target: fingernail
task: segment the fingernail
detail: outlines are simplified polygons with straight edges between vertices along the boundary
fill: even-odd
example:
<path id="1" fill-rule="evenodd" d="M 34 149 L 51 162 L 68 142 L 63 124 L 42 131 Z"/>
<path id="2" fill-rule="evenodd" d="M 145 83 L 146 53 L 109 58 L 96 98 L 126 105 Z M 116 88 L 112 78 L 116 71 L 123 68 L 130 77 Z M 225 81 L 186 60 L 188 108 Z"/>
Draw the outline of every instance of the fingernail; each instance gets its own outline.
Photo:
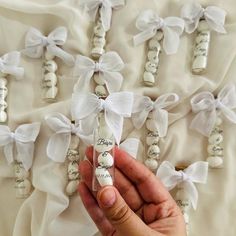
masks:
<path id="1" fill-rule="evenodd" d="M 116 199 L 116 194 L 114 190 L 110 187 L 107 187 L 101 191 L 98 196 L 99 200 L 103 207 L 110 207 L 115 203 Z"/>

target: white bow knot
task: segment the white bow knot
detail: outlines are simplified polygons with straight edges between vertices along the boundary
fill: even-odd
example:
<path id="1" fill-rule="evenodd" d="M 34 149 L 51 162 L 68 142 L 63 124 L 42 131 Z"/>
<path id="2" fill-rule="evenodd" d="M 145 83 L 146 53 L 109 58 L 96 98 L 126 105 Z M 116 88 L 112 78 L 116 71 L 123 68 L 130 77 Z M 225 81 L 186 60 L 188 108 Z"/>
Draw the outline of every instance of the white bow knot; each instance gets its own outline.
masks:
<path id="1" fill-rule="evenodd" d="M 222 33 L 226 33 L 226 31 L 224 27 L 225 22 L 226 12 L 222 9 L 218 7 L 214 6 L 209 6 L 205 8 L 202 7 L 199 3 L 195 2 L 191 2 L 184 5 L 181 11 L 181 17 L 184 19 L 185 23 L 185 29 L 187 33 L 191 33 L 195 31 L 198 26 L 200 19 L 204 18 L 207 22 L 210 28 L 211 29 L 217 32 Z"/>
<path id="2" fill-rule="evenodd" d="M 81 120 L 83 130 L 86 130 L 86 133 L 91 133 L 97 125 L 97 116 L 99 112 L 104 111 L 105 115 L 105 119 L 106 123 L 111 130 L 118 145 L 120 142 L 123 126 L 123 121 L 125 117 L 129 117 L 131 116 L 133 101 L 133 93 L 127 92 L 120 92 L 114 93 L 110 95 L 104 100 L 91 93 L 85 93 L 82 92 L 78 93 L 74 93 L 72 96 L 72 116 L 77 120 Z"/>
<path id="3" fill-rule="evenodd" d="M 59 113 L 56 113 L 49 116 L 45 117 L 45 120 L 48 126 L 55 132 L 51 137 L 49 140 L 47 147 L 47 154 L 50 159 L 56 162 L 64 162 L 66 158 L 66 156 L 71 140 L 71 134 L 74 134 L 83 140 L 87 146 L 92 144 L 92 136 L 90 135 L 85 134 L 81 128 L 79 121 L 74 124 L 71 123 L 71 122 L 68 118 L 63 115 Z"/>
<path id="4" fill-rule="evenodd" d="M 58 46 L 60 46 L 64 45 L 67 39 L 67 29 L 64 27 L 59 27 L 52 31 L 47 37 L 42 34 L 38 29 L 31 27 L 27 33 L 25 40 L 25 48 L 23 51 L 24 54 L 32 58 L 41 58 L 44 52 L 44 48 L 46 47 L 47 51 L 63 60 L 64 62 L 71 66 L 74 65 L 74 60 L 73 56 L 66 52 L 62 49 Z"/>
<path id="5" fill-rule="evenodd" d="M 179 97 L 177 94 L 173 93 L 169 93 L 162 95 L 156 99 L 157 100 L 153 102 L 149 97 L 136 95 L 134 97 L 134 101 L 132 120 L 135 127 L 135 128 L 140 129 L 144 124 L 148 116 L 151 111 L 153 112 L 153 117 L 151 118 L 155 121 L 155 125 L 160 137 L 162 137 L 166 136 L 168 128 L 168 111 L 165 109 L 169 109 L 179 101 Z"/>
<path id="6" fill-rule="evenodd" d="M 138 17 L 136 22 L 136 26 L 141 32 L 133 37 L 134 45 L 136 46 L 150 39 L 155 36 L 157 30 L 162 30 L 164 35 L 163 44 L 163 48 L 168 55 L 176 53 L 178 48 L 180 39 L 179 39 L 181 34 L 183 33 L 184 27 L 184 22 L 181 18 L 177 17 L 168 17 L 163 19 L 158 16 L 153 10 L 145 10 L 145 11 L 141 13 Z"/>
<path id="7" fill-rule="evenodd" d="M 80 0 L 80 1 L 79 5 L 86 8 L 92 20 L 95 21 L 97 14 L 97 13 L 100 8 L 101 20 L 102 24 L 105 31 L 107 31 L 109 30 L 111 25 L 112 9 L 117 9 L 121 7 L 125 4 L 125 1 L 123 0 Z"/>
<path id="8" fill-rule="evenodd" d="M 22 162 L 25 169 L 28 170 L 31 168 L 33 162 L 34 144 L 35 141 L 39 133 L 40 127 L 40 123 L 33 123 L 31 124 L 27 124 L 21 125 L 14 131 L 16 132 L 11 132 L 8 126 L 0 125 L 0 146 L 4 146 L 4 153 L 8 164 L 11 164 L 15 159 L 18 161 Z M 16 158 L 14 158 L 14 143 L 16 147 L 17 154 Z"/>
<path id="9" fill-rule="evenodd" d="M 202 92 L 194 96 L 191 100 L 191 104 L 193 112 L 197 114 L 191 123 L 190 128 L 196 130 L 205 136 L 209 136 L 213 130 L 218 114 L 220 113 L 229 121 L 236 124 L 236 112 L 232 109 L 236 109 L 236 90 L 235 85 L 228 84 L 220 91 L 216 99 L 212 93 L 208 92 Z"/>
<path id="10" fill-rule="evenodd" d="M 75 64 L 74 75 L 76 76 L 80 76 L 79 81 L 76 85 L 74 90 L 76 91 L 83 90 L 84 86 L 88 87 L 91 79 L 96 71 L 97 73 L 98 71 L 100 77 L 104 79 L 105 83 L 109 93 L 118 92 L 122 86 L 123 78 L 122 74 L 118 71 L 121 71 L 124 67 L 124 63 L 120 57 L 116 52 L 107 52 L 100 57 L 98 62 L 96 62 L 89 58 L 81 55 L 77 56 Z"/>
<path id="11" fill-rule="evenodd" d="M 3 73 L 12 75 L 16 77 L 16 79 L 20 79 L 23 77 L 24 73 L 24 68 L 20 67 L 18 67 L 20 62 L 20 58 L 21 56 L 20 52 L 14 51 L 9 53 L 8 53 L 4 55 L 0 58 L 0 71 Z"/>
<path id="12" fill-rule="evenodd" d="M 208 163 L 202 161 L 196 162 L 191 165 L 184 170 L 182 171 L 176 171 L 174 166 L 169 162 L 168 161 L 164 161 L 160 166 L 157 171 L 157 175 L 163 183 L 165 187 L 169 190 L 171 190 L 177 186 L 177 185 L 181 184 L 188 195 L 189 199 L 191 202 L 194 209 L 198 208 L 197 207 L 198 197 L 198 192 L 196 187 L 193 183 L 200 183 L 204 184 L 207 182 L 208 170 Z"/>

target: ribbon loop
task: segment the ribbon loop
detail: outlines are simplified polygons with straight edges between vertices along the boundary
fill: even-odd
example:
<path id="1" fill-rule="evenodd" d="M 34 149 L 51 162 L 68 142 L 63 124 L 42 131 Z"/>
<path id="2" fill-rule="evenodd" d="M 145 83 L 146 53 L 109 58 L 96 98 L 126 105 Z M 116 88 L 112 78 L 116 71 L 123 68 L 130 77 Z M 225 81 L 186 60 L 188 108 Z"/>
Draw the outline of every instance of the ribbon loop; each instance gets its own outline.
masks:
<path id="1" fill-rule="evenodd" d="M 105 119 L 106 123 L 111 130 L 115 138 L 117 144 L 121 143 L 120 142 L 123 126 L 123 122 L 124 118 L 131 116 L 132 107 L 133 103 L 133 93 L 127 92 L 119 92 L 111 94 L 104 100 L 99 98 L 95 95 L 91 93 L 85 93 L 81 92 L 72 94 L 72 111 L 73 117 L 77 120 L 87 121 L 80 124 L 84 124 L 82 128 L 86 133 L 91 133 L 96 127 L 96 122 L 97 116 L 99 112 L 104 111 L 105 115 Z M 88 122 L 89 124 L 93 124 L 93 126 L 85 124 Z"/>
<path id="2" fill-rule="evenodd" d="M 99 74 L 98 76 L 104 79 L 107 89 L 109 93 L 118 92 L 121 88 L 123 80 L 123 76 L 120 72 L 124 67 L 124 63 L 120 57 L 116 52 L 107 52 L 100 57 L 98 62 L 96 62 L 87 57 L 79 55 L 76 59 L 74 73 L 75 76 L 79 76 L 79 80 L 74 89 L 75 92 L 78 91 L 84 90 L 84 87 L 89 87 L 89 84 L 91 79 L 94 74 L 94 73 L 98 72 Z"/>
<path id="3" fill-rule="evenodd" d="M 0 71 L 3 73 L 12 75 L 16 77 L 16 79 L 20 79 L 23 77 L 24 73 L 24 68 L 20 67 L 19 68 L 20 59 L 21 55 L 20 52 L 14 51 L 9 53 L 8 53 L 4 55 L 0 58 Z"/>
<path id="4" fill-rule="evenodd" d="M 32 58 L 39 58 L 43 56 L 45 46 L 49 52 L 53 55 L 58 57 L 64 61 L 67 64 L 71 66 L 74 65 L 74 60 L 73 56 L 63 50 L 59 47 L 65 44 L 67 37 L 67 29 L 64 27 L 59 27 L 52 31 L 48 36 L 44 36 L 38 29 L 31 27 L 27 33 L 25 40 L 25 48 L 22 52 L 26 55 Z"/>
<path id="5" fill-rule="evenodd" d="M 141 32 L 133 37 L 134 45 L 136 46 L 154 37 L 157 31 L 158 30 L 162 30 L 164 35 L 163 44 L 163 48 L 167 55 L 168 54 L 175 54 L 177 51 L 179 44 L 179 38 L 182 33 L 183 33 L 184 27 L 184 22 L 181 18 L 177 17 L 173 17 L 161 18 L 152 10 L 144 10 L 138 17 L 136 22 L 136 26 Z"/>
<path id="6" fill-rule="evenodd" d="M 209 92 L 202 92 L 194 96 L 191 100 L 192 111 L 197 114 L 196 115 L 190 124 L 190 128 L 196 130 L 205 136 L 209 136 L 213 130 L 216 120 L 218 114 L 221 113 L 226 119 L 235 124 L 236 124 L 236 112 L 232 109 L 236 109 L 236 89 L 234 84 L 228 84 L 220 91 L 216 99 L 215 99 L 213 94 Z"/>
<path id="7" fill-rule="evenodd" d="M 184 5 L 181 10 L 181 17 L 184 19 L 185 23 L 185 29 L 187 33 L 191 33 L 195 31 L 197 28 L 200 20 L 203 18 L 206 20 L 210 29 L 215 31 L 219 33 L 226 33 L 226 31 L 224 27 L 225 22 L 226 12 L 222 9 L 218 7 L 214 6 L 208 6 L 207 8 L 203 8 L 199 3 L 191 1 L 191 2 Z"/>
<path id="8" fill-rule="evenodd" d="M 33 160 L 34 144 L 35 141 L 39 133 L 40 127 L 40 123 L 34 123 L 30 124 L 27 124 L 21 125 L 14 131 L 16 132 L 11 132 L 8 126 L 0 126 L 0 146 L 4 146 L 4 153 L 7 160 L 8 164 L 11 164 L 14 160 L 15 159 L 18 161 L 22 162 L 22 163 L 24 167 L 27 171 L 31 168 Z M 17 155 L 18 156 L 14 157 L 14 142 L 16 147 Z"/>
<path id="9" fill-rule="evenodd" d="M 196 186 L 193 184 L 195 183 L 200 183 L 205 184 L 207 180 L 208 170 L 208 163 L 202 161 L 196 162 L 191 165 L 184 170 L 182 171 L 176 171 L 174 166 L 169 162 L 168 161 L 164 161 L 160 166 L 158 170 L 157 171 L 157 175 L 163 183 L 168 190 L 171 190 L 177 186 L 181 184 L 185 189 L 188 195 L 194 209 L 197 209 L 198 193 Z"/>
<path id="10" fill-rule="evenodd" d="M 124 0 L 80 0 L 79 6 L 86 8 L 88 13 L 93 21 L 95 21 L 97 14 L 97 13 L 100 8 L 101 19 L 104 30 L 107 31 L 110 29 L 111 24 L 112 8 L 117 9 L 121 7 L 125 4 Z"/>

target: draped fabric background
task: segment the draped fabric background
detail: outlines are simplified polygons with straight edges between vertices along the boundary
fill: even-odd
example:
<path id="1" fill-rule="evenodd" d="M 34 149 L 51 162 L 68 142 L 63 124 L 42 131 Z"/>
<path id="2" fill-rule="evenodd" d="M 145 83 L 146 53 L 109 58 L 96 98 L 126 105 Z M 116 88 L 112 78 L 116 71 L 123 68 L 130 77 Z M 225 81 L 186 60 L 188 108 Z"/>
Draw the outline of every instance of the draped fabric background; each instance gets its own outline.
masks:
<path id="1" fill-rule="evenodd" d="M 169 132 L 167 136 L 161 143 L 161 158 L 170 161 L 174 164 L 179 163 L 189 164 L 195 161 L 207 159 L 207 139 L 188 128 L 193 115 L 190 111 L 189 101 L 194 93 L 205 90 L 217 92 L 228 82 L 236 82 L 236 9 L 235 0 L 201 0 L 200 3 L 206 5 L 216 5 L 225 9 L 228 13 L 226 23 L 227 35 L 212 34 L 209 64 L 205 77 L 193 76 L 190 72 L 194 35 L 184 34 L 181 39 L 180 47 L 176 55 L 170 56 L 162 54 L 157 86 L 152 88 L 146 88 L 142 86 L 141 81 L 146 54 L 146 48 L 144 44 L 134 48 L 131 37 L 138 32 L 135 26 L 135 20 L 141 10 L 152 8 L 163 17 L 172 15 L 179 16 L 181 6 L 186 1 L 180 0 L 127 0 L 124 8 L 113 12 L 111 29 L 107 35 L 107 51 L 114 50 L 118 52 L 126 64 L 123 74 L 125 79 L 122 89 L 154 97 L 167 92 L 175 92 L 181 96 L 181 103 L 171 111 Z M 9 83 L 8 108 L 9 118 L 9 126 L 13 131 L 19 124 L 37 121 L 42 121 L 40 134 L 35 145 L 35 156 L 31 179 L 35 189 L 29 199 L 21 200 L 15 198 L 14 183 L 14 173 L 12 167 L 7 165 L 2 150 L 0 154 L 0 236 L 62 236 L 66 235 L 75 236 L 91 236 L 97 233 L 97 229 L 86 212 L 78 194 L 69 199 L 64 192 L 66 184 L 66 165 L 53 163 L 46 157 L 46 146 L 51 133 L 42 118 L 51 111 L 58 111 L 69 116 L 71 94 L 75 80 L 72 76 L 72 70 L 58 60 L 60 77 L 59 82 L 60 93 L 57 102 L 53 104 L 46 104 L 42 102 L 40 85 L 41 77 L 41 60 L 22 57 L 21 64 L 25 69 L 25 76 L 23 80 L 17 82 L 13 77 Z M 90 52 L 90 37 L 92 33 L 93 25 L 86 14 L 78 8 L 78 0 L 0 0 L 0 54 L 2 55 L 10 51 L 23 49 L 25 34 L 30 26 L 36 27 L 45 35 L 58 26 L 66 26 L 69 31 L 69 38 L 64 48 L 73 55 L 80 54 L 88 56 Z M 236 190 L 235 186 L 236 174 L 235 168 L 236 164 L 236 141 L 235 137 L 236 126 L 225 122 L 224 126 L 225 148 L 225 160 L 223 169 L 210 170 L 207 185 L 198 185 L 199 195 L 198 211 L 191 211 L 190 217 L 191 225 L 190 235 L 195 236 L 232 236 L 236 235 L 235 219 L 236 215 Z M 135 131 L 130 121 L 126 121 L 124 130 L 123 139 L 128 136 L 139 137 L 144 142 L 143 130 Z M 83 154 L 84 147 L 80 147 Z"/>

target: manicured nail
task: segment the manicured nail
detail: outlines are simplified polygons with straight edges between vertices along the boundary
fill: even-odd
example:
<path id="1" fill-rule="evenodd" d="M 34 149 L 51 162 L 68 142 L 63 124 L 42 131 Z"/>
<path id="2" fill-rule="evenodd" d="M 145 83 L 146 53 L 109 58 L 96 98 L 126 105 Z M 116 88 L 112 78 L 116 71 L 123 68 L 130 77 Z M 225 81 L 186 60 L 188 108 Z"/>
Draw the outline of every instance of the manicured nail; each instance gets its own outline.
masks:
<path id="1" fill-rule="evenodd" d="M 107 187 L 105 188 L 99 192 L 98 197 L 99 201 L 103 207 L 110 207 L 115 203 L 116 199 L 116 193 L 112 187 Z"/>

